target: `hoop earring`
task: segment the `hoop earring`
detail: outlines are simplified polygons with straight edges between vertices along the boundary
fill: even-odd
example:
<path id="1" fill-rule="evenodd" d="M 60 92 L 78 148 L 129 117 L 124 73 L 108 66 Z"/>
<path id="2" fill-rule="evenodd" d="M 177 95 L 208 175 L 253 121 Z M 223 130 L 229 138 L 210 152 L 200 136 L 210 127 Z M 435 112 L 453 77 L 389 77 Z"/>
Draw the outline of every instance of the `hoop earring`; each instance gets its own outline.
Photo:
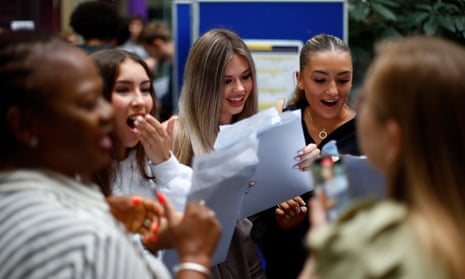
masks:
<path id="1" fill-rule="evenodd" d="M 38 144 L 38 141 L 37 137 L 32 137 L 29 141 L 29 146 L 33 149 L 37 148 Z"/>

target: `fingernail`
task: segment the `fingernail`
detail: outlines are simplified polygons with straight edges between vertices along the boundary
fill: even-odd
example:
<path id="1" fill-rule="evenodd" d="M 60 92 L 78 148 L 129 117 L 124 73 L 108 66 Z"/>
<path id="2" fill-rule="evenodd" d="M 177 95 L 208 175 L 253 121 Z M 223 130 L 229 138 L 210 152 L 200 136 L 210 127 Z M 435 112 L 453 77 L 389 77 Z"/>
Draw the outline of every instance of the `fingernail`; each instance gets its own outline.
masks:
<path id="1" fill-rule="evenodd" d="M 304 155 L 302 154 L 305 153 L 301 150 L 300 150 L 297 152 L 298 156 Z"/>
<path id="2" fill-rule="evenodd" d="M 158 224 L 154 224 L 152 227 L 152 231 L 155 235 L 157 233 L 159 229 L 159 225 Z"/>
<path id="3" fill-rule="evenodd" d="M 158 234 L 153 234 L 150 239 L 151 242 L 156 242 L 158 238 L 157 235 Z"/>
<path id="4" fill-rule="evenodd" d="M 142 198 L 140 197 L 134 196 L 136 197 L 132 197 L 131 202 L 132 205 L 135 206 L 140 205 L 138 204 L 142 203 Z"/>
<path id="5" fill-rule="evenodd" d="M 158 201 L 162 204 L 165 204 L 166 202 L 166 198 L 161 192 L 157 192 L 157 195 L 156 193 Z"/>
<path id="6" fill-rule="evenodd" d="M 300 169 L 300 168 L 299 164 L 296 164 L 292 166 L 294 167 L 292 168 L 296 169 Z"/>
<path id="7" fill-rule="evenodd" d="M 301 156 L 299 155 L 296 156 L 292 159 L 297 160 L 301 161 L 299 160 L 301 160 Z"/>
<path id="8" fill-rule="evenodd" d="M 141 116 L 137 116 L 136 121 L 135 119 L 134 124 L 136 127 L 140 125 L 140 124 L 143 120 L 143 117 Z"/>

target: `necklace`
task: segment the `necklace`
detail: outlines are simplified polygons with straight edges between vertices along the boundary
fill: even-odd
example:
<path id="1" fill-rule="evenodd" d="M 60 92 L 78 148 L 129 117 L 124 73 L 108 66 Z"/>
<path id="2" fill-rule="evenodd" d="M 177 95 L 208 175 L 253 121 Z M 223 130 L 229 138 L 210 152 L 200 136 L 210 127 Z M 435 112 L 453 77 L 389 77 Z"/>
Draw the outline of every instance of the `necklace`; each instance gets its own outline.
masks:
<path id="1" fill-rule="evenodd" d="M 328 135 L 327 130 L 324 128 L 319 131 L 318 136 L 321 139 L 319 140 L 324 140 Z M 314 123 L 313 119 L 312 118 L 309 109 L 306 114 L 312 123 Z"/>

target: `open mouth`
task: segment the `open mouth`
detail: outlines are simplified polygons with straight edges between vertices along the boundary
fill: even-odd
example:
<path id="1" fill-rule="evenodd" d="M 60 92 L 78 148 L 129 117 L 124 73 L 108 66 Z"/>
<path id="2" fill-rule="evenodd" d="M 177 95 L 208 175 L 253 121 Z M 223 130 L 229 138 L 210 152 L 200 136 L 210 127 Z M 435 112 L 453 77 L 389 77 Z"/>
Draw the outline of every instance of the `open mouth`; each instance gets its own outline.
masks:
<path id="1" fill-rule="evenodd" d="M 135 115 L 137 116 L 132 116 L 127 119 L 127 125 L 132 129 L 136 128 L 140 122 L 141 120 L 142 122 L 143 118 L 141 115 Z"/>
<path id="2" fill-rule="evenodd" d="M 227 99 L 231 102 L 239 102 L 243 100 L 244 96 L 238 96 L 240 97 L 229 98 Z"/>
<path id="3" fill-rule="evenodd" d="M 233 106 L 238 106 L 242 105 L 245 99 L 245 96 L 239 96 L 237 97 L 233 97 L 227 98 L 228 103 Z"/>
<path id="4" fill-rule="evenodd" d="M 135 119 L 129 118 L 127 120 L 127 124 L 131 129 L 135 128 Z"/>
<path id="5" fill-rule="evenodd" d="M 321 100 L 322 103 L 327 106 L 335 106 L 338 102 L 338 100 Z"/>

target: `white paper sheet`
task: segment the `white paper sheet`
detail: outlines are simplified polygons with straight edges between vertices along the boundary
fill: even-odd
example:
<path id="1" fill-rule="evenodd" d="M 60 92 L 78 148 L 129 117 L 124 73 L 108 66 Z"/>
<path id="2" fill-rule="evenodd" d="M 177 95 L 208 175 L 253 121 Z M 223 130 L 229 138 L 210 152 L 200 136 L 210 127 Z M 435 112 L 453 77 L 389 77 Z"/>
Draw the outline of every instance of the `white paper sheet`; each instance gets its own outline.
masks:
<path id="1" fill-rule="evenodd" d="M 295 157 L 299 149 L 305 147 L 305 142 L 301 122 L 301 115 L 300 110 L 296 111 L 289 111 L 279 114 L 276 108 L 272 107 L 257 114 L 247 119 L 243 120 L 231 125 L 222 126 L 215 143 L 215 150 L 219 150 L 240 141 L 251 133 L 257 133 L 259 140 L 258 154 L 259 162 L 253 177 L 250 182 L 251 187 L 247 188 L 245 195 L 242 201 L 241 212 L 241 216 L 247 217 L 276 205 L 291 198 L 309 191 L 313 188 L 313 181 L 310 172 L 303 172 L 292 167 L 296 162 Z"/>
<path id="2" fill-rule="evenodd" d="M 191 189 L 186 202 L 197 202 L 204 199 L 206 205 L 214 211 L 222 227 L 222 234 L 212 259 L 212 266 L 222 262 L 226 259 L 227 254 L 237 220 L 240 214 L 241 203 L 248 183 L 255 171 L 258 160 L 257 154 L 258 142 L 256 133 L 252 133 L 240 141 L 221 150 L 202 156 L 194 157 L 193 164 L 193 173 Z M 169 267 L 171 267 L 178 262 L 178 256 L 174 250 L 169 250 L 164 253 L 163 258 L 164 263 Z"/>

